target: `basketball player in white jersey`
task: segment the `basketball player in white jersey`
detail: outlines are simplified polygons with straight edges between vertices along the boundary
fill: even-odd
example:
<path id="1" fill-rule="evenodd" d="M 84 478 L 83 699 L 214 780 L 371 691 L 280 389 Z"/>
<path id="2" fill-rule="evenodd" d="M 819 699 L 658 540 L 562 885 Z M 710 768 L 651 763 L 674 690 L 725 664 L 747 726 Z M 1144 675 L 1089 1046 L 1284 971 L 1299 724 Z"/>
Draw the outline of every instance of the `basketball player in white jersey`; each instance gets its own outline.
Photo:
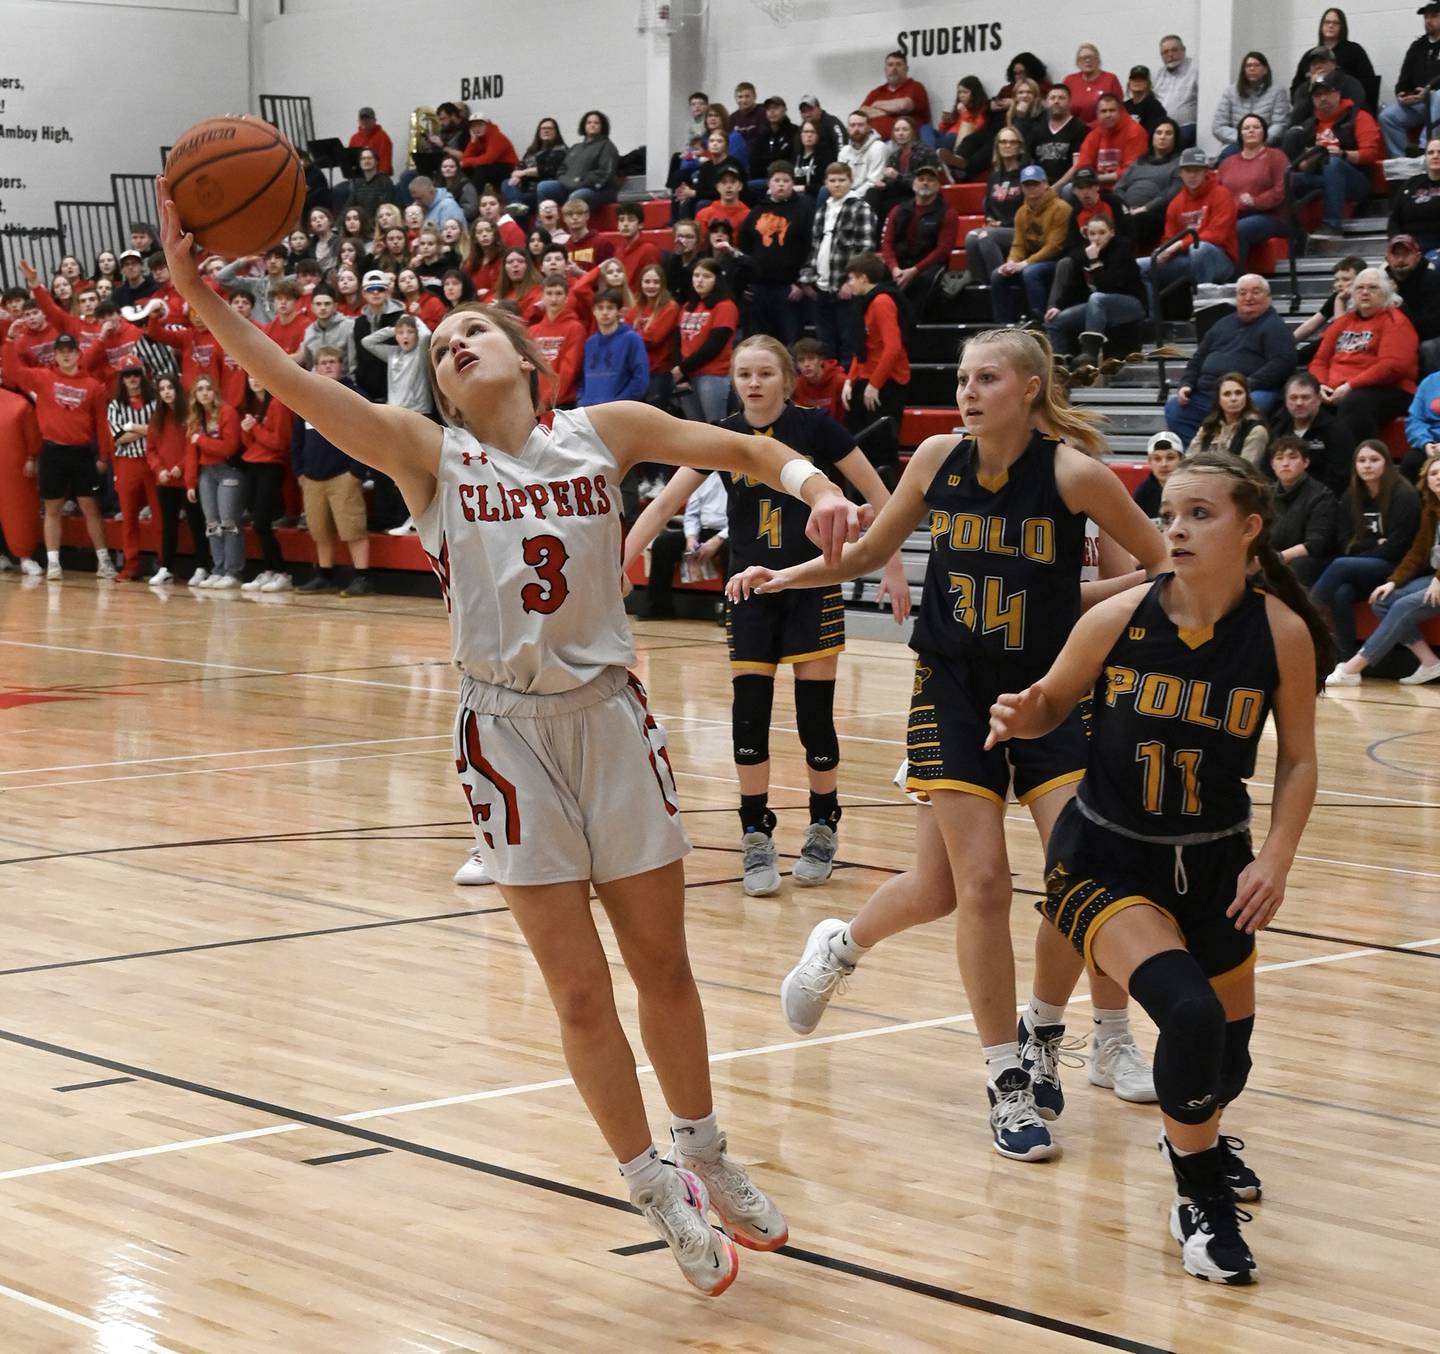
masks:
<path id="1" fill-rule="evenodd" d="M 704 1015 L 685 949 L 683 857 L 688 850 L 663 737 L 629 668 L 636 658 L 621 599 L 619 483 L 639 460 L 733 469 L 801 497 L 812 507 L 809 529 L 829 560 L 860 534 L 857 512 L 819 471 L 779 443 L 675 419 L 631 401 L 556 414 L 553 431 L 537 424 L 538 387 L 547 366 L 516 317 L 481 305 L 457 308 L 438 324 L 431 344 L 432 382 L 447 429 L 398 406 L 373 405 L 352 389 L 305 371 L 204 285 L 163 178 L 158 180 L 163 239 L 175 285 L 226 350 L 280 400 L 356 459 L 392 476 L 416 520 L 449 607 L 454 661 L 463 673 L 455 758 L 484 857 L 540 968 L 560 1020 L 563 1047 L 574 1081 L 618 1162 L 634 1203 L 668 1244 L 687 1280 L 709 1296 L 725 1291 L 739 1270 L 734 1240 L 755 1249 L 776 1250 L 788 1237 L 784 1216 L 729 1155 L 713 1110 Z M 662 1159 L 654 1147 L 631 1050 L 616 1012 L 609 968 L 591 913 L 593 883 L 637 990 L 642 1039 L 672 1115 L 673 1152 Z M 707 1221 L 713 1205 L 725 1230 Z"/>

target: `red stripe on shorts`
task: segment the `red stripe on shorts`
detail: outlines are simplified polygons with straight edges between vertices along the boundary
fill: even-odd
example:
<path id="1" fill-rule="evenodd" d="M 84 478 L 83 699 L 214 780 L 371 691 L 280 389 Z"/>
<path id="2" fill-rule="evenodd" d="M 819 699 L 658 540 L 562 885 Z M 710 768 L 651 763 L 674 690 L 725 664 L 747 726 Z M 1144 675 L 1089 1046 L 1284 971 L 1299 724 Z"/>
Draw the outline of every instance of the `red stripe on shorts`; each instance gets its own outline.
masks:
<path id="1" fill-rule="evenodd" d="M 484 757 L 479 740 L 477 720 L 473 711 L 467 711 L 464 722 L 464 750 L 470 767 L 493 786 L 503 801 L 505 808 L 505 838 L 508 845 L 519 845 L 521 840 L 521 821 L 516 790 L 514 785 L 500 774 Z"/>

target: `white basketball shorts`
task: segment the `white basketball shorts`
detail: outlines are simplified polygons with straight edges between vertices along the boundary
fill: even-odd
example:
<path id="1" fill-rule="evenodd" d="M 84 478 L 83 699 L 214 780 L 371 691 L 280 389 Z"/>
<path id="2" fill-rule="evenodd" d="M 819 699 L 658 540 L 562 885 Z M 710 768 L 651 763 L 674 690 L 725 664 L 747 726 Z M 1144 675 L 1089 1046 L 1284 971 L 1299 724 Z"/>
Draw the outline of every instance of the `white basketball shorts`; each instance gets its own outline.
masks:
<path id="1" fill-rule="evenodd" d="M 663 731 L 650 714 L 643 685 L 622 667 L 614 667 L 581 688 L 548 695 L 532 695 L 465 679 L 454 729 L 455 759 L 485 870 L 499 884 L 538 885 L 580 880 L 602 883 L 646 872 L 682 858 L 691 848 L 680 819 L 678 796 Z"/>

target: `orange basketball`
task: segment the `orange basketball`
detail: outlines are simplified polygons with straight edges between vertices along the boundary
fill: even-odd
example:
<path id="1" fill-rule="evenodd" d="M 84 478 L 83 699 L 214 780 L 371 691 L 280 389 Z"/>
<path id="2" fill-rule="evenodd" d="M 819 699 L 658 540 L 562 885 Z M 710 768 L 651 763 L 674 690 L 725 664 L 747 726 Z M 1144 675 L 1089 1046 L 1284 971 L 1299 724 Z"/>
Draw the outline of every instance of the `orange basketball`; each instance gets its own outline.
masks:
<path id="1" fill-rule="evenodd" d="M 166 179 L 182 224 L 202 246 L 228 258 L 258 254 L 282 239 L 298 222 L 306 192 L 304 173 L 292 144 L 276 128 L 259 119 L 229 116 L 206 119 L 187 130 L 171 149 L 165 165 Z"/>

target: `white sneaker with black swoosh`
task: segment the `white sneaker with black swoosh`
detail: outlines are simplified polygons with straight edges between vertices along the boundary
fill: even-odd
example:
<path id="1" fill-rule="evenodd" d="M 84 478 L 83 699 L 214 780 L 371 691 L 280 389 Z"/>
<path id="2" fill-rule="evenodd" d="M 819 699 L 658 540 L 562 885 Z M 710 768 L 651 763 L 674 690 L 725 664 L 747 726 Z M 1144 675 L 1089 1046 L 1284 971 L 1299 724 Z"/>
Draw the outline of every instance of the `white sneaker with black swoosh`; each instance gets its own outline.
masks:
<path id="1" fill-rule="evenodd" d="M 675 1148 L 667 1160 L 699 1177 L 708 1192 L 711 1204 L 734 1239 L 749 1249 L 773 1252 L 788 1240 L 788 1225 L 776 1205 L 753 1183 L 744 1167 L 726 1154 L 727 1140 L 722 1133 L 709 1149 L 694 1153 L 687 1151 L 681 1139 L 671 1130 Z"/>
<path id="2" fill-rule="evenodd" d="M 739 1255 L 732 1240 L 707 1220 L 709 1197 L 705 1186 L 698 1176 L 687 1169 L 672 1168 L 665 1171 L 661 1181 L 655 1187 L 632 1194 L 632 1201 L 668 1245 L 686 1280 L 706 1296 L 719 1296 L 732 1284 L 739 1270 Z"/>

